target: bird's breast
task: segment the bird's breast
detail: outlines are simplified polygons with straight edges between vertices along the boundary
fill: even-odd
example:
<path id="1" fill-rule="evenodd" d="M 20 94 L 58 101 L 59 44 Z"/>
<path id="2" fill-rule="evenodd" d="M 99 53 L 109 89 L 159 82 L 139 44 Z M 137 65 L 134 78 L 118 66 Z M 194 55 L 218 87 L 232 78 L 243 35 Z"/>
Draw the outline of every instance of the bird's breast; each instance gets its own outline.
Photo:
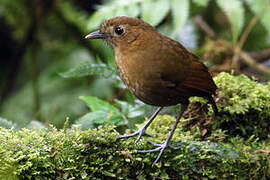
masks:
<path id="1" fill-rule="evenodd" d="M 150 76 L 149 72 L 145 69 L 141 63 L 134 61 L 132 57 L 129 57 L 129 58 L 122 55 L 117 55 L 116 57 L 116 61 L 118 69 L 120 76 L 124 83 L 128 88 L 130 90 L 135 94 L 136 94 L 143 89 L 146 91 L 147 87 L 145 87 Z"/>
<path id="2" fill-rule="evenodd" d="M 152 61 L 148 59 L 144 59 L 139 57 L 132 56 L 128 58 L 124 56 L 116 54 L 116 61 L 118 69 L 120 76 L 124 83 L 131 92 L 139 99 L 148 104 L 153 105 L 160 106 L 164 106 L 176 104 L 180 101 L 176 98 L 170 97 L 173 95 L 169 92 L 164 92 L 160 75 L 160 71 L 157 67 L 155 68 L 156 64 Z"/>

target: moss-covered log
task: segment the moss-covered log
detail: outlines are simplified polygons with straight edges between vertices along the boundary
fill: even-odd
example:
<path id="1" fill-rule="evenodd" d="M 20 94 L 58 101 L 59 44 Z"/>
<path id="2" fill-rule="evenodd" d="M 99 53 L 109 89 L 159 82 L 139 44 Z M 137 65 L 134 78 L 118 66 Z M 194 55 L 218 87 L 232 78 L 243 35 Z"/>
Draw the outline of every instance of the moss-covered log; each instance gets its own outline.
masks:
<path id="1" fill-rule="evenodd" d="M 215 98 L 219 111 L 219 115 L 216 117 L 213 116 L 212 108 L 207 107 L 205 100 L 197 97 L 191 99 L 192 102 L 185 116 L 187 126 L 190 127 L 199 126 L 203 134 L 209 135 L 209 131 L 220 129 L 226 132 L 227 135 L 244 137 L 247 139 L 253 136 L 260 139 L 265 139 L 269 138 L 270 128 L 270 83 L 259 83 L 251 79 L 244 75 L 234 76 L 227 73 L 220 73 L 214 80 L 218 87 L 217 95 Z M 208 114 L 204 112 L 209 110 Z"/>
<path id="2" fill-rule="evenodd" d="M 199 179 L 203 177 L 212 178 L 223 178 L 262 179 L 270 178 L 270 159 L 269 155 L 260 150 L 270 149 L 269 143 L 261 142 L 257 142 L 252 139 L 246 140 L 238 137 L 229 139 L 227 143 L 221 142 L 201 141 L 198 137 L 200 133 L 192 133 L 185 131 L 181 128 L 177 129 L 173 141 L 173 145 L 181 145 L 181 149 L 174 151 L 166 150 L 162 157 L 161 162 L 157 164 L 153 167 L 151 166 L 157 154 L 140 154 L 136 153 L 136 149 L 142 149 L 153 148 L 143 139 L 138 146 L 134 146 L 134 139 L 116 141 L 116 137 L 119 135 L 111 125 L 92 130 L 82 131 L 74 126 L 72 129 L 58 131 L 54 128 L 43 129 L 39 131 L 23 130 L 15 132 L 11 130 L 4 129 L 0 129 L 0 179 L 100 179 L 112 178 L 123 179 L 147 179 L 151 178 L 174 179 L 188 179 L 192 178 Z M 159 116 L 155 121 L 149 132 L 161 140 L 166 136 L 170 126 L 173 122 L 174 118 L 167 116 Z"/>

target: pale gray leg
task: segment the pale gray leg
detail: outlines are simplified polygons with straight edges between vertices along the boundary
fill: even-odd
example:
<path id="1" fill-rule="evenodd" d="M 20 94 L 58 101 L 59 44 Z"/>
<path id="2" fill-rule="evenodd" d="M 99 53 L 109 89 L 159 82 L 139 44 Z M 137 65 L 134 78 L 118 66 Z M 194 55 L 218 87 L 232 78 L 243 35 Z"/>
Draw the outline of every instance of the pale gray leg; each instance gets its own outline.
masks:
<path id="1" fill-rule="evenodd" d="M 152 145 L 157 146 L 157 148 L 149 150 L 142 150 L 137 152 L 142 153 L 156 152 L 159 151 L 159 154 L 156 159 L 153 163 L 152 165 L 153 165 L 158 162 L 165 149 L 168 147 L 173 149 L 177 149 L 177 148 L 170 146 L 169 145 L 170 142 L 173 136 L 175 129 L 176 129 L 179 122 L 184 112 L 187 108 L 188 105 L 182 105 L 181 110 L 179 113 L 179 115 L 174 124 L 171 131 L 170 131 L 169 135 L 166 140 L 164 144 L 157 144 L 151 143 Z"/>
<path id="2" fill-rule="evenodd" d="M 158 114 L 163 108 L 164 107 L 159 107 L 149 119 L 145 125 L 139 130 L 129 135 L 122 135 L 118 137 L 118 139 L 129 138 L 134 136 L 139 135 L 135 142 L 136 145 L 144 134 L 145 135 L 152 136 L 150 135 L 145 132 L 148 127 L 152 122 Z"/>

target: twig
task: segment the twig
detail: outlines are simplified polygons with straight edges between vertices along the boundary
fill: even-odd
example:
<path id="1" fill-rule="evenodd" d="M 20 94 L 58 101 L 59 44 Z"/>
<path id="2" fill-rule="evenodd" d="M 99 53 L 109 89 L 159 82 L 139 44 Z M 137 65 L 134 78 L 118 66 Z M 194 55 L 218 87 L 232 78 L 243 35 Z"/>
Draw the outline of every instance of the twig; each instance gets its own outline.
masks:
<path id="1" fill-rule="evenodd" d="M 266 59 L 270 59 L 270 49 L 266 49 L 261 51 L 256 52 L 248 53 L 250 57 L 252 57 L 254 59 L 261 61 Z"/>
<path id="2" fill-rule="evenodd" d="M 256 60 L 257 63 L 264 62 L 266 60 L 270 59 L 270 49 L 264 49 L 266 50 L 262 50 L 257 52 L 246 52 L 248 56 L 249 55 L 252 59 Z M 246 67 L 248 65 L 244 62 L 243 62 L 241 63 L 240 64 L 240 68 L 242 69 Z M 261 77 L 260 79 L 262 79 Z"/>
<path id="3" fill-rule="evenodd" d="M 216 36 L 214 31 L 212 29 L 203 19 L 200 15 L 197 15 L 194 19 L 195 23 L 208 35 L 211 39 L 215 39 L 215 35 Z"/>
<path id="4" fill-rule="evenodd" d="M 249 34 L 257 22 L 258 20 L 258 16 L 254 16 L 243 33 L 238 43 L 237 44 L 238 48 L 241 50 L 243 46 L 243 45 L 245 42 Z"/>
<path id="5" fill-rule="evenodd" d="M 242 51 L 242 48 L 248 36 L 252 29 L 255 25 L 258 19 L 258 16 L 254 16 L 252 20 L 250 22 L 248 26 L 243 33 L 239 41 L 235 47 L 234 51 L 233 62 L 237 62 L 237 63 L 233 65 L 238 66 L 240 66 L 238 62 L 239 61 L 240 57 L 244 64 L 245 64 L 258 71 L 259 72 L 268 76 L 270 75 L 270 69 L 258 63 L 253 59 L 260 59 L 269 58 L 270 56 L 270 49 L 267 49 L 260 52 L 247 54 L 247 53 Z M 201 16 L 196 16 L 195 21 L 198 26 L 206 33 L 206 35 L 213 39 L 214 37 L 215 39 L 215 34 L 214 32 L 208 24 L 203 20 Z"/>
<path id="6" fill-rule="evenodd" d="M 239 70 L 240 69 L 239 56 L 242 49 L 243 45 L 245 42 L 248 36 L 252 29 L 255 25 L 258 19 L 258 17 L 256 16 L 254 16 L 248 25 L 245 29 L 240 39 L 236 45 L 235 46 L 234 51 L 234 55 L 232 59 L 232 62 L 231 67 L 235 69 L 235 70 Z"/>
<path id="7" fill-rule="evenodd" d="M 270 76 L 270 69 L 266 67 L 265 66 L 258 63 L 246 53 L 242 51 L 241 52 L 240 50 L 239 55 L 244 63 L 248 64 L 247 65 L 261 73 L 266 74 L 264 75 Z"/>

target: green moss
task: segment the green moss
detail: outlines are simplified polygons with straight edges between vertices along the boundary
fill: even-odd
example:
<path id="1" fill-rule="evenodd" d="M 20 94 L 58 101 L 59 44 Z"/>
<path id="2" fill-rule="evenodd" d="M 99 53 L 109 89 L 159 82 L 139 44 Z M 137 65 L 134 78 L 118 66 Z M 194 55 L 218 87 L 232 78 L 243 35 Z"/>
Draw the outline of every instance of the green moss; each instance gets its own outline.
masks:
<path id="1" fill-rule="evenodd" d="M 210 119 L 211 123 L 210 129 L 214 130 L 219 129 L 226 130 L 228 134 L 234 136 L 239 135 L 243 137 L 248 138 L 253 135 L 261 139 L 267 139 L 270 131 L 270 83 L 266 84 L 262 84 L 255 81 L 251 79 L 244 75 L 236 76 L 231 75 L 227 73 L 220 73 L 214 80 L 218 87 L 217 95 L 216 100 L 219 111 L 219 115 L 216 117 L 211 116 L 205 117 L 205 114 L 197 118 L 198 122 L 201 118 Z M 198 98 L 192 98 L 193 106 L 195 102 L 198 102 L 204 103 L 206 102 Z M 200 105 L 199 108 L 203 108 Z M 209 110 L 212 112 L 212 109 Z"/>
<path id="2" fill-rule="evenodd" d="M 251 110 L 258 111 L 263 111 L 267 112 L 264 115 L 270 115 L 270 83 L 264 84 L 259 83 L 254 80 L 250 79 L 246 75 L 234 76 L 227 73 L 221 73 L 214 79 L 220 91 L 219 92 L 218 96 L 223 100 L 221 108 L 222 111 L 228 112 L 231 114 L 245 114 Z"/>
<path id="3" fill-rule="evenodd" d="M 112 126 L 105 126 L 94 130 L 82 131 L 77 126 L 69 130 L 61 130 L 59 131 L 52 127 L 38 131 L 31 131 L 26 129 L 16 132 L 2 128 L 0 130 L 0 179 L 73 179 L 98 179 L 103 178 L 134 179 L 163 178 L 161 179 L 176 178 L 199 178 L 203 177 L 214 178 L 230 178 L 243 177 L 243 179 L 258 178 L 270 178 L 269 165 L 270 157 L 266 154 L 256 152 L 260 149 L 270 149 L 269 145 L 257 142 L 252 146 L 246 145 L 242 142 L 241 147 L 233 147 L 244 139 L 231 139 L 231 143 L 218 143 L 207 141 L 200 141 L 196 135 L 189 132 L 185 132 L 183 128 L 178 128 L 173 140 L 173 145 L 181 145 L 180 149 L 176 151 L 166 150 L 160 162 L 153 167 L 151 165 L 156 157 L 157 153 L 147 154 L 140 154 L 136 153 L 136 149 L 147 149 L 154 148 L 143 139 L 138 146 L 134 146 L 134 138 L 116 141 L 118 134 Z M 163 141 L 169 130 L 169 127 L 174 123 L 174 118 L 167 116 L 159 116 L 153 123 L 149 130 L 157 140 L 156 142 Z"/>
<path id="4" fill-rule="evenodd" d="M 266 84 L 262 84 L 250 79 L 243 75 L 237 76 L 233 76 L 227 73 L 222 73 L 214 79 L 220 90 L 218 95 L 221 100 L 219 107 L 221 112 L 221 118 L 216 123 L 213 127 L 226 129 L 230 134 L 235 135 L 237 134 L 247 138 L 253 135 L 262 139 L 266 138 L 270 132 L 270 125 L 269 127 L 270 119 L 270 83 Z"/>

